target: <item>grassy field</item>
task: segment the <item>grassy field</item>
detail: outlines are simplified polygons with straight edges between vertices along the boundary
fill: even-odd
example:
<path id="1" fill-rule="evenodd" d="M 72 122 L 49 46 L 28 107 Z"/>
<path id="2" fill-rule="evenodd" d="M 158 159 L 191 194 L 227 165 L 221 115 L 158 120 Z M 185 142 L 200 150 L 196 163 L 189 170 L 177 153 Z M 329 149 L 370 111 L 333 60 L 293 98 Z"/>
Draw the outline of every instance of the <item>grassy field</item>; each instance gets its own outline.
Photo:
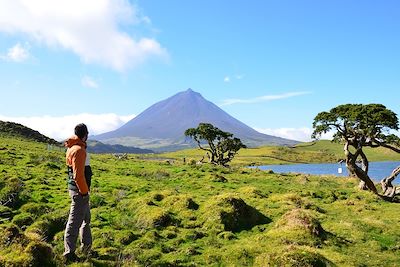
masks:
<path id="1" fill-rule="evenodd" d="M 266 165 L 273 164 L 315 163 L 334 163 L 344 158 L 343 145 L 326 140 L 321 140 L 316 142 L 302 143 L 292 147 L 267 146 L 258 148 L 241 149 L 232 162 L 233 166 Z M 385 161 L 400 160 L 400 154 L 394 152 L 383 148 L 365 148 L 364 150 L 367 156 L 370 161 Z M 190 149 L 156 155 L 160 157 L 170 158 L 182 161 L 185 157 L 187 161 L 192 159 L 196 161 L 200 160 L 205 155 L 205 151 L 202 150 L 198 149 Z"/>
<path id="2" fill-rule="evenodd" d="M 328 149 L 326 153 L 334 160 L 340 150 L 322 143 L 314 145 L 291 148 L 264 148 L 242 150 L 232 168 L 222 168 L 206 164 L 196 165 L 188 160 L 183 164 L 180 156 L 196 159 L 203 154 L 193 150 L 162 155 L 180 160 L 152 160 L 131 154 L 125 159 L 118 159 L 111 155 L 91 155 L 94 174 L 91 194 L 93 245 L 93 257 L 74 266 L 400 266 L 400 227 L 398 215 L 399 204 L 385 202 L 368 192 L 357 190 L 358 181 L 350 178 L 339 178 L 327 176 L 285 175 L 240 167 L 249 162 L 286 162 L 293 159 L 312 163 L 321 157 L 321 149 Z M 63 249 L 63 232 L 68 213 L 70 201 L 66 189 L 66 175 L 63 151 L 48 151 L 46 144 L 0 136 L 0 266 L 60 266 Z M 270 155 L 285 159 L 285 161 L 274 159 Z M 286 153 L 274 154 L 281 150 Z"/>

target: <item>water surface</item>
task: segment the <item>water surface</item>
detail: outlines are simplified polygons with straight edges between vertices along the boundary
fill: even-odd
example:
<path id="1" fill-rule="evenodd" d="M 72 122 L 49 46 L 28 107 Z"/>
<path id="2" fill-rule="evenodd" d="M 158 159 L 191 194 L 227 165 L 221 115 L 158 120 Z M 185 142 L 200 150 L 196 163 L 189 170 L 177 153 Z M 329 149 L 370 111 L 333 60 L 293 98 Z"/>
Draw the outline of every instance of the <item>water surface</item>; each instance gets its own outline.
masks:
<path id="1" fill-rule="evenodd" d="M 348 172 L 345 164 L 329 163 L 325 163 L 323 164 L 296 164 L 274 165 L 267 165 L 252 167 L 253 168 L 258 168 L 264 170 L 271 170 L 277 173 L 301 173 L 317 175 L 325 175 L 348 176 Z M 369 167 L 369 171 L 368 173 L 371 179 L 375 181 L 379 181 L 385 177 L 389 176 L 396 167 L 400 165 L 400 161 L 386 161 L 384 162 L 370 162 Z M 400 176 L 394 181 L 397 185 L 400 181 Z M 340 174 L 340 167 L 343 170 Z"/>

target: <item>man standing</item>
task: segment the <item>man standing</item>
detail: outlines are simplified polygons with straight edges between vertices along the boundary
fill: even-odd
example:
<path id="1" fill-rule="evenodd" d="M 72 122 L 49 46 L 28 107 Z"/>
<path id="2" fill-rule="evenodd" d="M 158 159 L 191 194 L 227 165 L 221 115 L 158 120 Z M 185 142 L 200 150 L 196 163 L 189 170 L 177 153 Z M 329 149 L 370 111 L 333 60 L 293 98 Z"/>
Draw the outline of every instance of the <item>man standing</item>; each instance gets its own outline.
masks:
<path id="1" fill-rule="evenodd" d="M 65 249 L 64 254 L 64 259 L 68 262 L 76 261 L 79 260 L 75 253 L 78 234 L 80 239 L 82 252 L 86 254 L 90 251 L 92 243 L 92 239 L 90 227 L 90 215 L 89 196 L 91 173 L 90 166 L 85 168 L 85 163 L 87 158 L 86 143 L 88 136 L 88 130 L 86 124 L 78 124 L 75 128 L 75 135 L 70 138 L 64 143 L 67 148 L 66 157 L 66 161 L 68 172 L 68 188 L 71 199 L 71 204 L 69 216 L 64 235 L 64 245 Z"/>

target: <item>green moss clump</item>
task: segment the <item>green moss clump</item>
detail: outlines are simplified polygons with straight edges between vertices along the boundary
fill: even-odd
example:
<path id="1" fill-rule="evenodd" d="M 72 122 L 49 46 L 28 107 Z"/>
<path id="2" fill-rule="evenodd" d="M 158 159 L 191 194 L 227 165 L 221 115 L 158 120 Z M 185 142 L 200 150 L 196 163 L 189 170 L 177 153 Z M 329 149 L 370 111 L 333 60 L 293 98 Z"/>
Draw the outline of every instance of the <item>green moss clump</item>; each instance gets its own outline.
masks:
<path id="1" fill-rule="evenodd" d="M 116 235 L 115 239 L 117 243 L 117 244 L 126 245 L 127 245 L 131 243 L 139 238 L 139 235 L 129 230 L 121 230 L 123 231 L 118 231 Z"/>
<path id="2" fill-rule="evenodd" d="M 53 259 L 53 252 L 51 246 L 44 242 L 36 241 L 31 241 L 25 249 L 24 252 L 28 254 L 30 259 L 30 263 L 29 266 L 54 266 Z"/>
<path id="3" fill-rule="evenodd" d="M 0 247 L 8 247 L 11 243 L 15 242 L 19 242 L 23 240 L 25 238 L 24 237 L 20 229 L 20 228 L 13 224 L 9 225 L 0 225 L 0 234 L 1 232 L 0 239 Z"/>
<path id="4" fill-rule="evenodd" d="M 267 196 L 268 195 L 264 193 L 260 190 L 253 186 L 247 186 L 239 188 L 238 192 L 246 196 L 254 198 L 266 198 Z"/>
<path id="5" fill-rule="evenodd" d="M 173 217 L 171 213 L 167 210 L 163 208 L 155 206 L 146 206 L 148 205 L 139 207 L 136 211 L 135 217 L 136 221 L 136 227 L 141 229 L 158 228 L 162 228 L 172 224 L 176 221 Z"/>
<path id="6" fill-rule="evenodd" d="M 23 199 L 19 196 L 24 187 L 24 184 L 22 180 L 18 178 L 14 177 L 5 177 L 3 178 L 2 179 L 2 184 L 0 188 L 0 205 L 2 205 L 13 208 L 16 208 L 20 206 L 24 203 Z"/>
<path id="7" fill-rule="evenodd" d="M 11 208 L 4 206 L 0 205 L 0 219 L 3 219 L 7 220 L 11 219 L 13 215 L 12 210 Z"/>
<path id="8" fill-rule="evenodd" d="M 298 247 L 286 247 L 285 250 L 281 250 L 270 253 L 264 253 L 256 257 L 254 264 L 254 266 L 261 266 L 292 267 L 321 267 L 334 266 L 331 262 L 321 255 L 311 249 Z"/>
<path id="9" fill-rule="evenodd" d="M 33 217 L 28 213 L 21 213 L 13 217 L 13 219 L 12 222 L 18 226 L 21 227 L 26 226 L 24 227 L 31 225 L 34 221 Z"/>
<path id="10" fill-rule="evenodd" d="M 227 194 L 218 195 L 208 200 L 202 211 L 202 218 L 204 222 L 203 228 L 217 230 L 218 232 L 227 231 L 237 232 L 250 229 L 256 225 L 268 223 L 270 220 L 254 208 L 248 205 L 236 194 L 226 193 Z"/>
<path id="11" fill-rule="evenodd" d="M 284 243 L 291 244 L 309 245 L 314 246 L 320 243 L 325 236 L 325 232 L 318 220 L 312 215 L 311 211 L 302 209 L 293 209 L 284 214 L 277 222 L 274 227 L 274 228 L 267 232 L 268 236 L 279 240 Z"/>
<path id="12" fill-rule="evenodd" d="M 57 233 L 65 229 L 65 225 L 67 221 L 68 213 L 66 212 L 59 212 L 55 213 L 51 213 L 47 215 L 42 217 L 27 228 L 26 232 L 43 240 L 51 241 Z"/>
<path id="13" fill-rule="evenodd" d="M 227 180 L 224 176 L 217 174 L 212 174 L 214 173 L 210 174 L 208 177 L 208 180 L 212 182 L 219 182 L 224 183 L 228 182 L 228 178 Z"/>
<path id="14" fill-rule="evenodd" d="M 191 196 L 182 194 L 180 195 L 175 195 L 167 197 L 164 201 L 165 205 L 173 207 L 174 209 L 178 211 L 189 210 L 197 210 L 200 206 L 193 200 Z"/>
<path id="15" fill-rule="evenodd" d="M 20 209 L 21 211 L 29 213 L 35 218 L 37 218 L 44 214 L 51 212 L 52 210 L 47 204 L 31 202 L 31 203 L 24 204 Z"/>

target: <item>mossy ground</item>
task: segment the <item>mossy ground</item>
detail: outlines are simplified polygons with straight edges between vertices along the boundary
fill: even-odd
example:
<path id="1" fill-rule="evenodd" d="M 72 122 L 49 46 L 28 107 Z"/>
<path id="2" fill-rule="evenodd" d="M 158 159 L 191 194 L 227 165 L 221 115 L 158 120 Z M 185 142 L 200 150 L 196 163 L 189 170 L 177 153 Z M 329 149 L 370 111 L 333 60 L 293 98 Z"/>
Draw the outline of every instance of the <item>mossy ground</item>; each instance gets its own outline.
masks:
<path id="1" fill-rule="evenodd" d="M 91 258 L 72 266 L 294 266 L 400 266 L 400 226 L 398 216 L 399 203 L 384 202 L 370 193 L 357 190 L 358 181 L 353 179 L 322 176 L 276 174 L 242 167 L 222 168 L 206 164 L 196 165 L 183 164 L 181 160 L 170 161 L 148 160 L 132 155 L 120 160 L 110 155 L 92 155 L 91 160 L 94 173 L 91 193 L 93 246 L 94 252 Z M 0 202 L 0 266 L 42 266 L 61 265 L 61 257 L 63 250 L 63 231 L 68 213 L 70 201 L 66 189 L 66 177 L 63 151 L 47 151 L 47 145 L 30 141 L 0 137 Z"/>

